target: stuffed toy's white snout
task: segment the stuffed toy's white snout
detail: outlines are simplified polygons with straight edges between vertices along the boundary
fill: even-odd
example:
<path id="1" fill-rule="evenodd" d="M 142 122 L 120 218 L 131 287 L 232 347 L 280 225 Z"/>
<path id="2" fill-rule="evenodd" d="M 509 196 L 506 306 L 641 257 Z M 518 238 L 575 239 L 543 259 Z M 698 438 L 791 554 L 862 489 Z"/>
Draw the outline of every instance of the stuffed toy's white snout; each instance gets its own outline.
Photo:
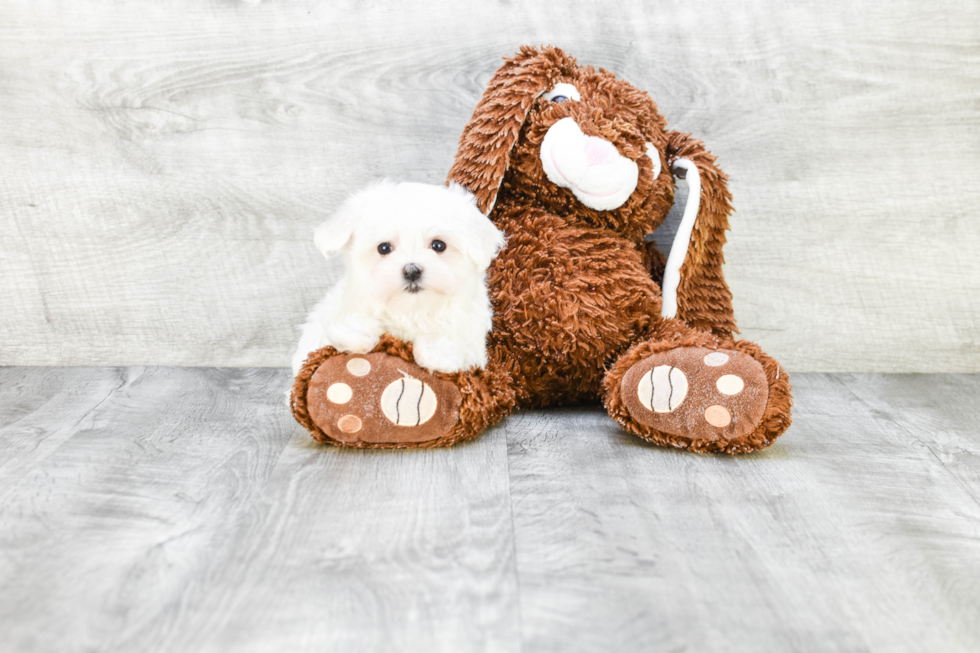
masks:
<path id="1" fill-rule="evenodd" d="M 570 189 L 578 200 L 587 207 L 597 210 L 613 210 L 623 205 L 637 187 L 639 169 L 635 161 L 621 155 L 613 144 L 603 139 L 585 135 L 572 117 L 561 119 L 550 127 L 541 145 L 540 156 L 544 171 L 550 181 L 560 187 Z M 660 157 L 654 146 L 648 142 L 647 153 L 654 162 L 654 178 L 660 175 Z"/>

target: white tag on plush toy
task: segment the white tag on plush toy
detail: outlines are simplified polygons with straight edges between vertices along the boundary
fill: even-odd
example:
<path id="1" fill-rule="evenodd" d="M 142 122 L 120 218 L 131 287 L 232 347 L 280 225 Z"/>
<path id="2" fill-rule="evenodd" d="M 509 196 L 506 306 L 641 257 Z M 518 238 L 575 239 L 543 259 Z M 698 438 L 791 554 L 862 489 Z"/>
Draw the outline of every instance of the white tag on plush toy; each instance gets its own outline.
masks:
<path id="1" fill-rule="evenodd" d="M 673 240 L 665 268 L 662 285 L 662 316 L 667 317 L 677 317 L 677 292 L 680 280 L 680 269 L 683 264 L 687 254 L 700 205 L 701 183 L 700 176 L 697 166 L 691 161 L 687 159 L 677 159 L 674 163 L 675 167 L 683 169 L 686 173 L 684 179 L 688 186 L 688 195 L 682 219 Z"/>

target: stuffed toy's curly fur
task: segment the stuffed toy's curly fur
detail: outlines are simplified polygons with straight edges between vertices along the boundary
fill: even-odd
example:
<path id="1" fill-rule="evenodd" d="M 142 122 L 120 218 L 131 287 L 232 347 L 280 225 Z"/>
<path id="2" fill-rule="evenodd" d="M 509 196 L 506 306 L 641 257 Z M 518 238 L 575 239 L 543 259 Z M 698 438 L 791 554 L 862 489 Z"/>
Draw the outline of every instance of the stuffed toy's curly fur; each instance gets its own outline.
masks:
<path id="1" fill-rule="evenodd" d="M 782 367 L 752 342 L 734 340 L 732 297 L 722 272 L 722 253 L 731 207 L 726 177 L 699 140 L 668 129 L 650 96 L 609 72 L 581 66 L 558 48 L 524 48 L 497 71 L 464 130 L 449 180 L 468 188 L 495 225 L 506 234 L 507 243 L 490 266 L 487 281 L 495 316 L 488 340 L 488 366 L 449 374 L 432 372 L 415 366 L 411 346 L 387 335 L 368 357 L 342 353 L 328 347 L 312 353 L 296 378 L 291 399 L 295 416 L 319 441 L 343 446 L 382 448 L 445 446 L 474 437 L 516 408 L 572 405 L 600 401 L 613 419 L 631 433 L 657 444 L 705 452 L 745 453 L 768 446 L 790 425 L 790 383 Z M 692 198 L 669 257 L 643 238 L 662 225 L 674 201 L 675 177 L 688 179 Z M 351 398 L 342 404 L 330 400 L 330 389 L 340 383 Z"/>

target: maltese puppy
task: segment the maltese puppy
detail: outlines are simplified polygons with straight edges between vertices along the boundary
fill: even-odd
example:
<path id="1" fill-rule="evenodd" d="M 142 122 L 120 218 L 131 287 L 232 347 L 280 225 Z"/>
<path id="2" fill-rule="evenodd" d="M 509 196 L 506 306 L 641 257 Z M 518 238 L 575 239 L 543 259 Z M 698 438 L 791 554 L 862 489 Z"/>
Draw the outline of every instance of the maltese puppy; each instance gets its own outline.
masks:
<path id="1" fill-rule="evenodd" d="M 372 185 L 350 197 L 331 218 L 318 227 L 313 238 L 317 247 L 328 258 L 339 253 L 345 265 L 344 275 L 315 308 L 305 324 L 292 364 L 295 377 L 309 353 L 328 344 L 344 352 L 369 353 L 385 332 L 413 344 L 416 362 L 432 371 L 453 372 L 487 364 L 486 335 L 491 327 L 492 313 L 484 276 L 494 256 L 504 243 L 503 235 L 477 207 L 475 197 L 462 187 L 384 181 Z"/>

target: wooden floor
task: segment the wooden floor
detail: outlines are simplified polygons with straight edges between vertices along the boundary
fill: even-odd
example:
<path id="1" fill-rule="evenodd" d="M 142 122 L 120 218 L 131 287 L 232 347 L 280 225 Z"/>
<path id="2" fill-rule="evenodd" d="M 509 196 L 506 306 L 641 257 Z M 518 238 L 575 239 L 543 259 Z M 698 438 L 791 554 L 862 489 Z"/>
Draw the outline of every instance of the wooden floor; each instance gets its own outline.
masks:
<path id="1" fill-rule="evenodd" d="M 447 451 L 359 452 L 317 446 L 293 422 L 284 405 L 285 369 L 122 368 L 0 368 L 0 648 L 4 651 L 556 651 L 979 651 L 980 637 L 980 376 L 795 375 L 796 421 L 787 435 L 765 452 L 740 458 L 710 457 L 654 448 L 620 431 L 598 408 L 518 413 L 476 441 Z"/>

